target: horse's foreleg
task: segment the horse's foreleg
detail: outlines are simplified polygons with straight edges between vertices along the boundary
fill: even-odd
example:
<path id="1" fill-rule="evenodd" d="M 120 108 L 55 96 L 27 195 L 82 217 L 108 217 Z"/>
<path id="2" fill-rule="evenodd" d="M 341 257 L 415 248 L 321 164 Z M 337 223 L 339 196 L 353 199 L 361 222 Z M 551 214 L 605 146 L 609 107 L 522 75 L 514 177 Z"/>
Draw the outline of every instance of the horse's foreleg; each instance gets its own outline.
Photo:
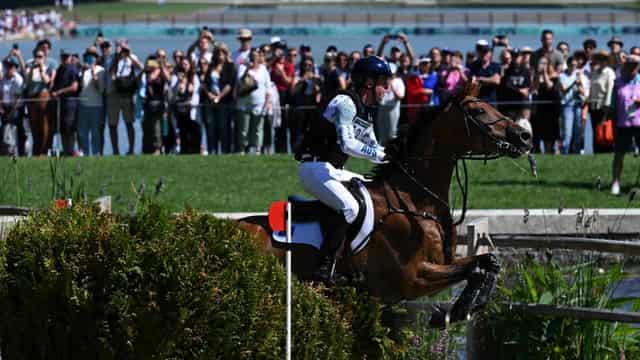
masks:
<path id="1" fill-rule="evenodd" d="M 500 266 L 495 256 L 491 254 L 484 254 L 482 255 L 462 258 L 454 260 L 451 265 L 431 265 L 426 268 L 429 270 L 424 272 L 424 278 L 431 281 L 433 286 L 442 286 L 442 288 L 452 285 L 463 280 L 467 280 L 466 286 L 456 300 L 453 306 L 448 312 L 441 308 L 436 309 L 433 313 L 430 322 L 430 326 L 441 328 L 446 326 L 448 322 L 453 322 L 466 320 L 469 314 L 483 308 L 488 301 L 495 288 L 497 280 L 497 276 L 500 270 Z"/>
<path id="2" fill-rule="evenodd" d="M 423 264 L 420 274 L 420 279 L 429 285 L 428 287 L 433 293 L 453 285 L 464 280 L 469 281 L 449 312 L 439 307 L 433 312 L 430 321 L 431 327 L 443 328 L 450 322 L 465 320 L 473 307 L 480 292 L 483 282 L 484 276 L 483 272 L 479 267 L 479 257 L 475 256 L 454 260 L 450 265 L 441 265 L 426 263 Z"/>
<path id="3" fill-rule="evenodd" d="M 474 303 L 472 311 L 474 312 L 483 309 L 488 302 L 490 297 L 495 289 L 497 282 L 497 278 L 500 271 L 500 265 L 495 255 L 489 253 L 489 254 L 478 255 L 478 265 L 484 272 L 484 278 L 479 292 Z"/>

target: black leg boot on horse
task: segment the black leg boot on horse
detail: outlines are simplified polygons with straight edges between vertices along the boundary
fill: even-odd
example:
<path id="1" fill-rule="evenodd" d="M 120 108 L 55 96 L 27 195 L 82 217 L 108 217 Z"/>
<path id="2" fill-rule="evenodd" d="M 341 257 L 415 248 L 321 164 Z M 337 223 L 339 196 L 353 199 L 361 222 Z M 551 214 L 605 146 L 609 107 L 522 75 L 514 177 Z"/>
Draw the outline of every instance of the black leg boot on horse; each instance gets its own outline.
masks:
<path id="1" fill-rule="evenodd" d="M 322 258 L 316 270 L 313 274 L 313 279 L 319 281 L 326 283 L 332 283 L 335 271 L 336 263 L 344 251 L 344 245 L 349 224 L 341 213 L 333 212 L 329 217 L 327 224 L 327 229 L 329 229 L 325 237 L 322 249 Z"/>

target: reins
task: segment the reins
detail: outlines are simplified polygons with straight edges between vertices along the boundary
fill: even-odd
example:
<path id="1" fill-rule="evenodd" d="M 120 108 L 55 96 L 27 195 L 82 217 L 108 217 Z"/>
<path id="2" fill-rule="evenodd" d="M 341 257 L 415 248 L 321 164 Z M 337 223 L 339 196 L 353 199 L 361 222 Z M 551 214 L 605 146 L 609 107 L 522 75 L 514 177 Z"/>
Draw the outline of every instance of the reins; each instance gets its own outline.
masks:
<path id="1" fill-rule="evenodd" d="M 450 160 L 454 162 L 456 181 L 462 196 L 462 211 L 459 219 L 453 222 L 453 226 L 458 226 L 464 222 L 466 215 L 468 203 L 468 171 L 466 160 L 475 161 L 480 160 L 484 162 L 502 157 L 502 153 L 510 151 L 514 151 L 513 145 L 501 139 L 496 138 L 489 130 L 489 126 L 509 119 L 504 116 L 489 123 L 481 122 L 468 112 L 464 105 L 473 102 L 481 101 L 476 98 L 471 98 L 456 104 L 463 114 L 467 131 L 467 135 L 470 137 L 469 122 L 476 126 L 484 135 L 494 142 L 499 151 L 493 154 L 475 154 L 469 153 L 451 157 Z M 408 166 L 399 161 L 391 161 L 404 175 L 412 183 L 420 190 L 444 206 L 450 214 L 451 218 L 453 217 L 449 203 L 443 199 L 413 175 Z M 430 219 L 438 221 L 438 218 L 432 214 L 411 212 L 407 209 L 403 210 L 393 208 L 390 204 L 385 189 L 385 196 L 388 206 L 388 213 L 401 213 Z M 416 160 L 420 161 L 438 159 L 438 157 L 407 157 L 406 160 Z M 461 162 L 464 175 L 464 184 L 460 177 L 459 162 Z M 385 218 L 385 214 L 379 221 Z"/>

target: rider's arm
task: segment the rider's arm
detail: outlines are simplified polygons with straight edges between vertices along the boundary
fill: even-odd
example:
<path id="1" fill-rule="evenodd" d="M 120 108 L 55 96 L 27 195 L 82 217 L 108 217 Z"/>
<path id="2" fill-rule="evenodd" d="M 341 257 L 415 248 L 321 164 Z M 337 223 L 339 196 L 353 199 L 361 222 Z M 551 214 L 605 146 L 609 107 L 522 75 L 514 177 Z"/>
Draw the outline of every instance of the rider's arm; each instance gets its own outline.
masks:
<path id="1" fill-rule="evenodd" d="M 376 162 L 381 162 L 385 156 L 384 148 L 378 145 L 374 138 L 368 145 L 355 138 L 353 120 L 356 114 L 356 107 L 352 100 L 347 95 L 338 95 L 332 100 L 323 114 L 326 119 L 334 123 L 337 131 L 337 140 L 343 152 L 349 155 L 370 160 Z"/>

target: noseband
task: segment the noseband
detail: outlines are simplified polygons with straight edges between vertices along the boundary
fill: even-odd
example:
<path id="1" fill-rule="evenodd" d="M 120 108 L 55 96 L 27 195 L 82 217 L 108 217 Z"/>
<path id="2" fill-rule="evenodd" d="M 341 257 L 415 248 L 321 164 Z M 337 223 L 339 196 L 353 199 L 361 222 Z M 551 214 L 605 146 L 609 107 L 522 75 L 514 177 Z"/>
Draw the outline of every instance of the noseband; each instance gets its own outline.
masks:
<path id="1" fill-rule="evenodd" d="M 496 159 L 506 154 L 511 151 L 518 151 L 516 147 L 508 142 L 498 138 L 491 133 L 490 126 L 502 121 L 511 120 L 504 115 L 497 119 L 490 122 L 486 122 L 479 120 L 477 116 L 472 115 L 467 108 L 468 104 L 482 102 L 474 96 L 454 104 L 463 114 L 468 137 L 472 137 L 469 127 L 469 122 L 480 130 L 482 134 L 494 142 L 498 151 L 493 154 L 478 154 L 468 153 L 450 158 L 455 164 L 456 179 L 461 191 L 463 198 L 463 204 L 461 217 L 452 224 L 456 226 L 460 224 L 464 221 L 467 209 L 468 185 L 467 167 L 465 160 L 489 160 Z M 414 176 L 414 170 L 410 169 L 407 162 L 392 160 L 395 166 L 399 168 L 406 178 L 410 180 L 418 189 L 438 202 L 450 210 L 450 206 L 448 202 L 443 199 L 430 189 Z M 390 206 L 389 200 L 387 198 L 388 210 L 388 214 L 393 213 L 403 213 L 414 216 L 431 219 L 440 222 L 438 218 L 432 214 L 422 213 L 414 213 L 403 210 L 396 209 Z M 464 175 L 464 185 L 461 181 L 458 168 L 458 160 L 462 160 L 462 164 Z M 430 160 L 435 157 L 410 157 L 406 159 L 417 160 Z M 487 115 L 484 111 L 480 116 Z"/>
<path id="2" fill-rule="evenodd" d="M 455 104 L 463 114 L 468 137 L 471 137 L 469 126 L 469 122 L 477 127 L 482 133 L 486 137 L 493 141 L 497 149 L 497 152 L 493 154 L 477 154 L 469 153 L 458 157 L 458 159 L 469 160 L 491 160 L 496 159 L 506 154 L 513 152 L 518 152 L 517 147 L 507 141 L 498 138 L 491 133 L 490 127 L 502 121 L 510 120 L 509 118 L 503 115 L 499 118 L 490 122 L 485 122 L 480 120 L 469 112 L 467 108 L 467 104 L 482 102 L 478 98 L 472 97 Z M 484 111 L 480 116 L 487 115 Z"/>

